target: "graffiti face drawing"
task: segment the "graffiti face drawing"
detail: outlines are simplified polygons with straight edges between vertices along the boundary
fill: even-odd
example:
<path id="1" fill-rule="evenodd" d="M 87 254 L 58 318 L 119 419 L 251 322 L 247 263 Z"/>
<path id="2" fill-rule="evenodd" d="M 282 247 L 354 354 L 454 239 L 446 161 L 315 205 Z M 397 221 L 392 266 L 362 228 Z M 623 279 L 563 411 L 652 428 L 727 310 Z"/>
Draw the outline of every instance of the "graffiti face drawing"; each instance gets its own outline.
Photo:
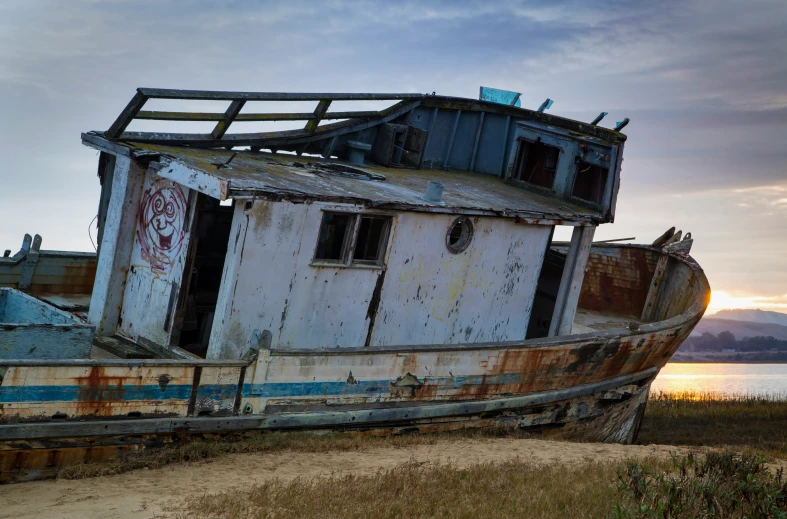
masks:
<path id="1" fill-rule="evenodd" d="M 138 216 L 137 236 L 141 249 L 143 259 L 149 262 L 152 270 L 157 273 L 167 273 L 180 251 L 185 236 L 184 223 L 187 202 L 182 190 L 177 184 L 163 180 L 155 182 L 143 195 Z"/>

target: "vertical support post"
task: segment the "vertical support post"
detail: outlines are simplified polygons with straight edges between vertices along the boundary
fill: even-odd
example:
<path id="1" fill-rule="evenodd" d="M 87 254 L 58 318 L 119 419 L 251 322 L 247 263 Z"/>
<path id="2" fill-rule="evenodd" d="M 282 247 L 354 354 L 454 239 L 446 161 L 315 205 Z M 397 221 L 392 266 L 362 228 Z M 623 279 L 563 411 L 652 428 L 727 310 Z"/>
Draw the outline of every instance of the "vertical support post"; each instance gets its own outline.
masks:
<path id="1" fill-rule="evenodd" d="M 480 140 L 485 116 L 485 112 L 481 112 L 480 115 L 479 122 L 474 142 L 473 150 L 470 164 L 469 171 L 473 172 L 474 170 L 478 147 Z"/>
<path id="2" fill-rule="evenodd" d="M 669 254 L 662 253 L 657 263 L 646 298 L 641 316 L 641 320 L 645 322 L 651 322 L 655 316 L 658 301 L 661 294 L 661 289 L 668 264 L 669 258 Z"/>
<path id="3" fill-rule="evenodd" d="M 439 110 L 436 106 L 431 112 L 429 121 L 427 127 L 426 132 L 427 130 L 426 138 L 418 167 L 420 170 L 423 166 L 423 162 L 425 157 L 431 137 L 432 131 L 433 126 L 437 117 L 438 111 Z"/>
<path id="4" fill-rule="evenodd" d="M 116 156 L 101 151 L 99 162 L 99 170 L 98 175 L 101 181 L 102 186 L 98 211 L 97 220 L 97 229 L 96 248 L 97 255 L 100 255 L 100 250 L 107 210 L 111 193 L 112 181 L 114 174 Z"/>
<path id="5" fill-rule="evenodd" d="M 504 131 L 504 135 L 501 144 L 502 148 L 501 153 L 500 178 L 504 178 L 505 176 L 507 162 L 506 159 L 506 151 L 509 132 L 511 117 L 507 115 L 506 119 Z"/>
<path id="6" fill-rule="evenodd" d="M 579 226 L 574 228 L 557 296 L 549 331 L 549 336 L 570 335 L 578 303 L 579 296 L 584 278 L 585 271 L 596 227 L 588 226 Z"/>
<path id="7" fill-rule="evenodd" d="M 129 157 L 117 156 L 115 169 L 112 181 L 112 188 L 101 240 L 101 254 L 98 259 L 97 272 L 92 294 L 88 316 L 89 322 L 95 326 L 97 336 L 109 336 L 115 333 L 119 319 L 125 286 L 133 245 L 138 211 L 145 171 Z"/>
<path id="8" fill-rule="evenodd" d="M 447 169 L 451 167 L 450 166 L 449 161 L 454 142 L 455 136 L 462 110 L 458 109 L 456 113 L 451 133 L 448 142 L 447 148 L 443 162 L 443 169 Z"/>
<path id="9" fill-rule="evenodd" d="M 31 248 L 27 252 L 25 260 L 21 267 L 18 285 L 18 289 L 27 289 L 31 286 L 35 269 L 39 259 L 39 256 L 42 239 L 40 235 L 36 234 L 33 239 Z"/>

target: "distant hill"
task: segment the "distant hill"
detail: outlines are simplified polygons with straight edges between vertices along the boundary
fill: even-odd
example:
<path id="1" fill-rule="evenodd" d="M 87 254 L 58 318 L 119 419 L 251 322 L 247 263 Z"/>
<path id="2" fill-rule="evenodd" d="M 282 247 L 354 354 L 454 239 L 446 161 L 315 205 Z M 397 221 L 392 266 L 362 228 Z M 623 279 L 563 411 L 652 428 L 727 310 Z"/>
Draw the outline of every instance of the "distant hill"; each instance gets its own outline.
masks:
<path id="1" fill-rule="evenodd" d="M 744 338 L 758 336 L 771 336 L 777 339 L 783 340 L 787 340 L 787 326 L 778 324 L 746 321 L 721 318 L 714 316 L 709 317 L 704 317 L 698 324 L 692 332 L 692 336 L 697 336 L 707 332 L 717 335 L 723 331 L 729 331 L 739 340 Z M 774 312 L 764 312 L 767 313 L 776 313 Z"/>
<path id="2" fill-rule="evenodd" d="M 787 313 L 771 311 L 765 311 L 758 309 L 732 309 L 730 310 L 722 310 L 712 316 L 707 317 L 706 319 L 733 320 L 738 321 L 744 321 L 756 323 L 773 324 L 787 326 Z"/>

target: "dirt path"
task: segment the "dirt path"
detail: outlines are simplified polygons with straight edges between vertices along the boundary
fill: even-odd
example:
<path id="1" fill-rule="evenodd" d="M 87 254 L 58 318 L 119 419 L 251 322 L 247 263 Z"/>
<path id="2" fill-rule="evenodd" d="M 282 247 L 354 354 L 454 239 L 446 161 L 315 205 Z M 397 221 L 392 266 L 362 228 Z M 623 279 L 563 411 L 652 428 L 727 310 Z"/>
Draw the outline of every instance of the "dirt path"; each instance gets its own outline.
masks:
<path id="1" fill-rule="evenodd" d="M 121 475 L 71 481 L 42 481 L 0 486 L 0 518 L 107 519 L 142 519 L 175 517 L 170 509 L 185 497 L 240 487 L 273 478 L 292 479 L 299 476 L 312 477 L 348 474 L 372 474 L 379 470 L 389 469 L 410 461 L 430 463 L 452 463 L 458 466 L 466 466 L 481 462 L 499 462 L 516 458 L 542 463 L 580 461 L 584 460 L 611 461 L 654 456 L 665 457 L 676 450 L 686 453 L 688 449 L 657 445 L 643 446 L 626 446 L 614 444 L 584 444 L 525 439 L 476 440 L 442 441 L 432 445 L 420 445 L 404 448 L 377 448 L 358 451 L 341 451 L 322 453 L 289 452 L 272 454 L 229 455 L 207 463 L 171 466 L 154 470 L 140 470 Z"/>

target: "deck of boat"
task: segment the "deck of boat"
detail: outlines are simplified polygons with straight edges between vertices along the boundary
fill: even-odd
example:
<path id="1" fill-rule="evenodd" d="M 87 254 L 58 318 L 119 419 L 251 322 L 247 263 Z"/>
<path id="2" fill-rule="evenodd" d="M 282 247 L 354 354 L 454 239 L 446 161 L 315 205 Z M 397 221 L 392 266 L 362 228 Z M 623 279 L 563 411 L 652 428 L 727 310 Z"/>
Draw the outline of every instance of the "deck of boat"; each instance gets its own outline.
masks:
<path id="1" fill-rule="evenodd" d="M 632 324 L 639 325 L 644 324 L 643 320 L 633 317 L 583 309 L 579 308 L 577 311 L 572 328 L 572 334 L 578 334 L 622 328 L 629 328 Z"/>

